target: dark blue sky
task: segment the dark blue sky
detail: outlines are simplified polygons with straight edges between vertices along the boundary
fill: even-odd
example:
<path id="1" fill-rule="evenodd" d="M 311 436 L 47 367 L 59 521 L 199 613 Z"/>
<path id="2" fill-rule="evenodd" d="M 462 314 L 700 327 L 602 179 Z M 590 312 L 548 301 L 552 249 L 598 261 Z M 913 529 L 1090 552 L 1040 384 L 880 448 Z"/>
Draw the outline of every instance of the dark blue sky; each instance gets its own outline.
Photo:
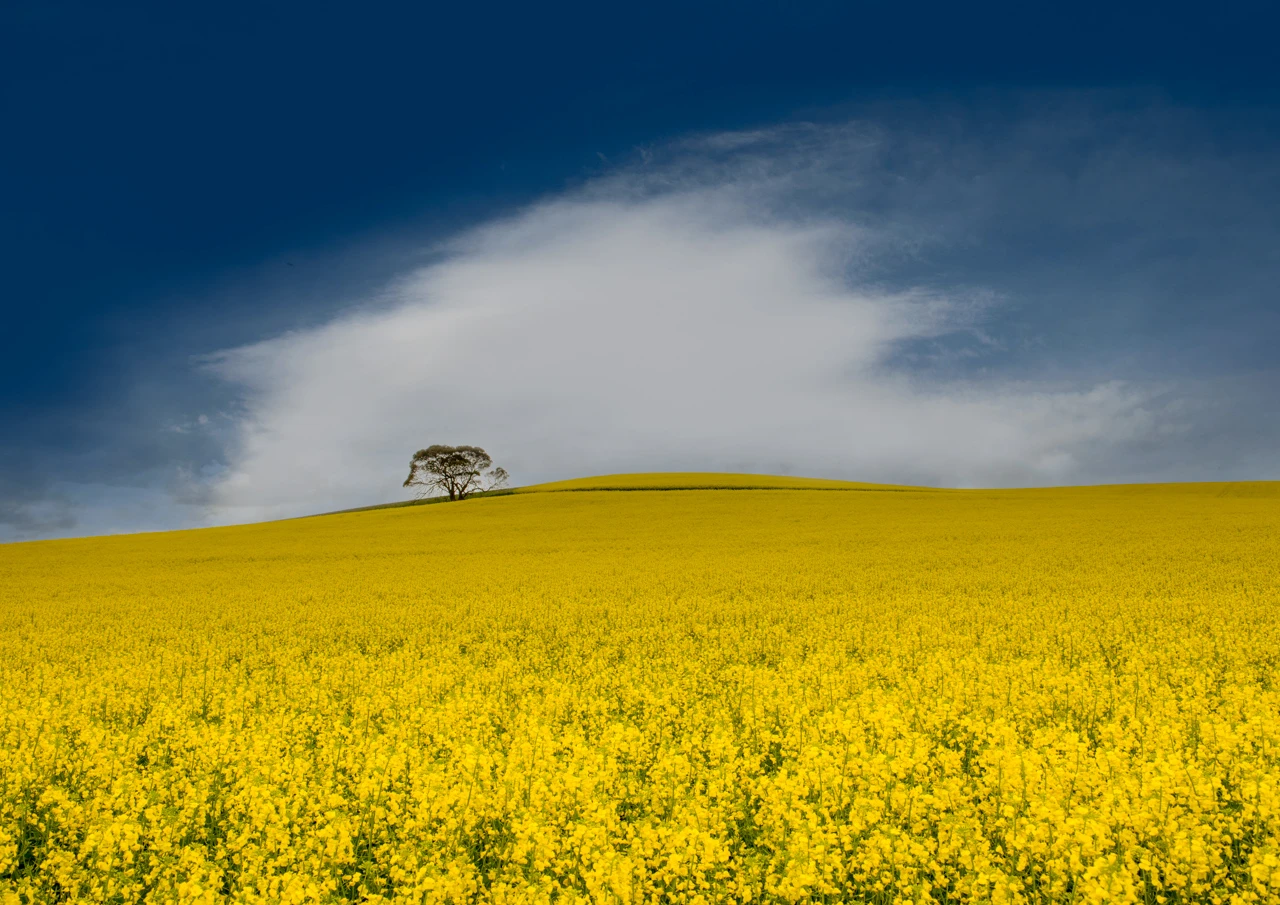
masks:
<path id="1" fill-rule="evenodd" d="M 218 459 L 204 447 L 164 447 L 128 438 L 149 392 L 141 373 L 179 373 L 193 357 L 325 321 L 359 289 L 393 273 L 365 255 L 357 266 L 339 266 L 330 250 L 401 235 L 442 235 L 587 179 L 636 149 L 688 135 L 910 107 L 916 117 L 1021 103 L 1027 94 L 1101 91 L 1148 98 L 1198 117 L 1197 142 L 1221 143 L 1223 154 L 1266 155 L 1274 149 L 1280 78 L 1263 5 L 1214 4 L 1183 10 L 1168 5 L 812 3 L 518 5 L 486 4 L 104 4 L 15 1 L 0 6 L 0 250 L 2 263 L 0 350 L 0 522 L 37 524 L 36 512 L 69 469 L 88 484 L 146 485 L 140 475 L 167 460 Z M 65 489 L 52 520 L 34 533 L 74 531 Z M 275 287 L 279 305 L 234 289 L 246 280 Z M 158 392 L 154 411 L 173 402 Z"/>

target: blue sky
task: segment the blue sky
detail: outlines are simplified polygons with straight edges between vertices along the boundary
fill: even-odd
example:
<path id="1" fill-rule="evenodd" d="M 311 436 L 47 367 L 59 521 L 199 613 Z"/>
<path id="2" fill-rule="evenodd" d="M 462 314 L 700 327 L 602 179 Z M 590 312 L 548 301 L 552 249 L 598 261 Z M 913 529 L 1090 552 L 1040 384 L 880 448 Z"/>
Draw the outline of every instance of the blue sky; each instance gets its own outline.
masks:
<path id="1" fill-rule="evenodd" d="M 663 468 L 759 470 L 965 486 L 1147 480 L 1280 479 L 1275 407 L 1280 329 L 1280 81 L 1264 7 L 823 4 L 578 6 L 122 5 L 16 2 L 0 9 L 0 245 L 4 326 L 0 336 L 0 540 L 187 526 L 289 515 L 397 498 L 407 455 L 429 442 L 482 443 L 523 483 L 592 472 Z"/>

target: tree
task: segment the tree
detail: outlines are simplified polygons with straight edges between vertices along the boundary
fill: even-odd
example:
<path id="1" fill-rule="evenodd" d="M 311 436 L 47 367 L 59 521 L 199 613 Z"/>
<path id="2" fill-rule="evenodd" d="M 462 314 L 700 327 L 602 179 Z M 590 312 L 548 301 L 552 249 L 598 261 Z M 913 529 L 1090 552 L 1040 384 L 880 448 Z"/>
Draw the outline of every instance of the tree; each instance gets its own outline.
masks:
<path id="1" fill-rule="evenodd" d="M 505 469 L 492 466 L 492 459 L 483 449 L 473 446 L 459 446 L 433 445 L 415 452 L 411 460 L 410 473 L 403 486 L 418 488 L 421 497 L 447 493 L 450 500 L 461 500 L 475 492 L 493 490 L 505 486 L 509 476 Z"/>

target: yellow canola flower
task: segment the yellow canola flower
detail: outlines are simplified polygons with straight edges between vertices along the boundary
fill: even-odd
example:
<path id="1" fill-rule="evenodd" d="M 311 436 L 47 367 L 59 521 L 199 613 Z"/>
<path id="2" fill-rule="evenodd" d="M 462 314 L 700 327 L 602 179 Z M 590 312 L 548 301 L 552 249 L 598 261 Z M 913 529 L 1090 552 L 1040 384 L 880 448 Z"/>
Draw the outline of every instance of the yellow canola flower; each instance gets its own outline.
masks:
<path id="1" fill-rule="evenodd" d="M 1265 903 L 1280 899 L 1280 485 L 1259 483 L 947 492 L 741 475 L 620 476 L 453 504 L 397 508 L 223 529 L 0 546 L 0 903 L 86 902 L 681 903 L 753 902 L 1006 903 Z"/>

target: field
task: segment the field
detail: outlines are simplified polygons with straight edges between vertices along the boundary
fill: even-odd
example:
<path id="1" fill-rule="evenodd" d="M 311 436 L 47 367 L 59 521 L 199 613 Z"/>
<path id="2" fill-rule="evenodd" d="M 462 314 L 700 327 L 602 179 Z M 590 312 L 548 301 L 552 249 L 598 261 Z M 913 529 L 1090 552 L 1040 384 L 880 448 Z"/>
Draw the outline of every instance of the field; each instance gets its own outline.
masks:
<path id="1" fill-rule="evenodd" d="M 774 489 L 595 492 L 536 492 L 221 529 L 0 546 L 0 902 L 813 902 L 1244 903 L 1280 900 L 1280 484 L 1208 484 L 1009 491 Z M 648 486 L 745 486 L 737 477 L 657 475 Z"/>
<path id="2" fill-rule="evenodd" d="M 851 490 L 911 490 L 921 492 L 932 490 L 928 488 L 863 483 L 817 478 L 769 476 L 749 474 L 723 473 L 649 473 L 645 474 L 619 474 L 569 480 L 518 488 L 516 492 L 541 492 L 627 490 L 768 489 Z"/>

